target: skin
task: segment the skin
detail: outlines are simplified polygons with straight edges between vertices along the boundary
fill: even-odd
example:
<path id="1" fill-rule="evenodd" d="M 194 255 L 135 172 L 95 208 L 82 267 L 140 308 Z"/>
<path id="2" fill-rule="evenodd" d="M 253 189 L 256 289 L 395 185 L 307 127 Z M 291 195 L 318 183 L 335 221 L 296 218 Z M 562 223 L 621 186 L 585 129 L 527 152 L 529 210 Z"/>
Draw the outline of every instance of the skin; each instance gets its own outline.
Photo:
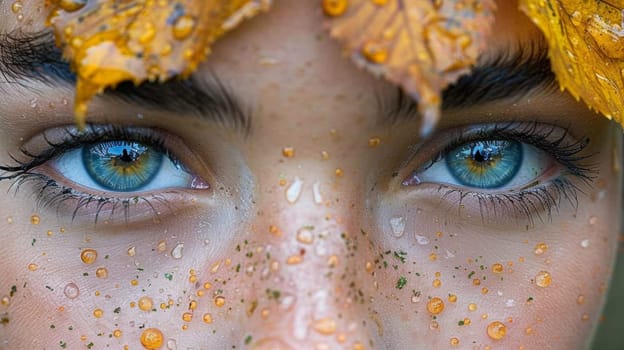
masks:
<path id="1" fill-rule="evenodd" d="M 94 224 L 93 208 L 82 211 L 72 222 L 70 205 L 58 208 L 38 208 L 28 184 L 14 196 L 10 181 L 0 181 L 0 253 L 3 258 L 0 277 L 0 296 L 7 295 L 7 305 L 0 305 L 0 312 L 8 321 L 0 327 L 1 349 L 84 348 L 141 348 L 140 337 L 146 328 L 157 328 L 165 335 L 164 350 L 171 339 L 179 349 L 241 348 L 270 349 L 426 349 L 451 347 L 452 337 L 460 341 L 454 348 L 479 349 L 585 349 L 597 323 L 609 281 L 616 246 L 622 192 L 619 168 L 621 133 L 610 123 L 564 93 L 539 90 L 522 97 L 444 113 L 437 138 L 419 139 L 419 120 L 381 123 L 375 96 L 393 94 L 396 88 L 361 72 L 340 54 L 340 47 L 321 30 L 323 17 L 315 0 L 289 7 L 285 1 L 277 1 L 271 12 L 245 24 L 218 43 L 197 77 L 215 75 L 242 100 L 252 113 L 252 127 L 247 135 L 218 124 L 140 108 L 102 97 L 93 102 L 90 122 L 150 127 L 167 133 L 179 159 L 209 184 L 210 190 L 184 190 L 168 195 L 169 206 L 156 204 L 157 216 L 146 206 L 135 207 L 126 221 L 118 215 Z M 569 137 L 592 139 L 586 151 L 599 172 L 589 185 L 573 179 L 582 190 L 576 207 L 563 200 L 550 218 L 544 213 L 530 222 L 522 213 L 481 217 L 477 201 L 468 197 L 460 208 L 456 194 L 444 198 L 437 185 L 404 186 L 400 183 L 435 155 L 435 147 L 443 147 L 451 128 L 487 123 L 535 120 L 571 130 Z M 26 139 L 41 148 L 41 133 L 72 125 L 71 86 L 53 87 L 26 81 L 0 95 L 0 164 L 7 164 Z M 485 56 L 540 37 L 536 28 L 509 2 L 501 3 L 493 40 Z M 7 2 L 2 2 L 2 32 L 18 27 L 37 31 L 38 21 L 17 21 Z M 496 320 L 506 324 L 506 335 L 498 341 L 488 336 L 487 326 Z M 285 192 L 299 178 L 304 185 L 296 202 L 287 202 Z M 392 218 L 403 218 L 406 227 L 401 238 L 394 237 L 389 223 Z M 426 309 L 430 298 L 441 297 L 446 308 L 434 316 Z M 80 253 L 89 247 L 99 254 L 93 265 L 81 262 Z M 549 271 L 553 283 L 543 288 L 534 281 L 540 271 Z M 153 311 L 143 311 L 135 304 L 143 295 L 153 299 Z M 77 285 L 81 294 L 72 300 L 63 293 L 68 282 Z M 38 18 L 37 8 L 24 6 L 25 19 Z M 312 243 L 297 234 L 311 225 Z M 319 183 L 322 203 L 314 202 L 314 183 Z M 63 176 L 44 166 L 41 170 L 63 182 Z M 548 245 L 543 255 L 533 252 L 539 242 Z M 181 259 L 173 251 L 177 243 L 185 244 Z M 283 147 L 294 147 L 294 157 L 284 157 Z M 427 237 L 429 244 L 417 244 L 415 233 Z M 95 276 L 99 267 L 107 268 L 107 276 Z M 216 306 L 216 295 L 225 297 L 225 305 Z M 380 138 L 379 146 L 369 147 L 370 138 Z M 211 314 L 211 324 L 201 320 L 205 313 Z M 397 288 L 399 277 L 405 277 L 405 286 Z M 187 322 L 182 315 L 192 311 L 192 320 Z M 271 64 L 261 63 L 266 57 L 276 60 Z M 403 251 L 405 262 L 393 255 Z M 93 314 L 97 308 L 104 312 L 99 318 Z M 504 270 L 495 273 L 497 262 Z"/>

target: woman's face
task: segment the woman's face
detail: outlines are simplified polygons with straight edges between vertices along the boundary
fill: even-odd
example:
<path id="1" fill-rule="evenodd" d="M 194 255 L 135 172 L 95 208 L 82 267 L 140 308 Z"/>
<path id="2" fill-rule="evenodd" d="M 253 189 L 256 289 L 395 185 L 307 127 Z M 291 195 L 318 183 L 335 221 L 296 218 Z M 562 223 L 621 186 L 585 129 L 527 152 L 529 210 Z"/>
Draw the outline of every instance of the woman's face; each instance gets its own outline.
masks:
<path id="1" fill-rule="evenodd" d="M 94 101 L 86 134 L 73 128 L 71 82 L 64 81 L 66 65 L 54 61 L 50 51 L 28 58 L 30 44 L 44 49 L 50 37 L 24 38 L 40 30 L 41 8 L 28 3 L 16 14 L 2 1 L 0 99 L 0 228 L 2 264 L 0 278 L 0 349 L 106 348 L 189 349 L 426 349 L 452 347 L 474 349 L 584 349 L 596 326 L 610 278 L 621 208 L 621 134 L 611 123 L 556 88 L 537 30 L 507 1 L 500 3 L 494 36 L 477 71 L 446 92 L 443 118 L 431 138 L 421 138 L 415 106 L 394 87 L 357 69 L 322 29 L 323 16 L 317 1 L 276 2 L 271 12 L 248 22 L 221 41 L 190 83 L 175 82 L 139 88 L 127 85 Z M 29 71 L 29 60 L 46 64 Z"/>

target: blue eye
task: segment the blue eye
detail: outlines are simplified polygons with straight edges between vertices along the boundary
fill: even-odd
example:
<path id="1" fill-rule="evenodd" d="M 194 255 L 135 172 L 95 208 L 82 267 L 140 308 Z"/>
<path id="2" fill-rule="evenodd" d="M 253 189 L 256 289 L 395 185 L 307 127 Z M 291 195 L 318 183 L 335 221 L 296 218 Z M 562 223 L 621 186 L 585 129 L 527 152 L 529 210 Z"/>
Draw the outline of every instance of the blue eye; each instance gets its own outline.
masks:
<path id="1" fill-rule="evenodd" d="M 452 185 L 475 189 L 484 190 L 511 189 L 525 186 L 534 182 L 552 166 L 556 164 L 552 156 L 541 150 L 531 145 L 513 140 L 486 140 L 467 142 L 441 155 L 440 159 L 427 167 L 412 174 L 403 184 L 410 185 L 424 183 L 436 183 Z"/>
<path id="2" fill-rule="evenodd" d="M 63 176 L 69 180 L 83 187 L 98 191 L 127 193 L 141 191 L 150 191 L 171 188 L 200 188 L 197 184 L 198 178 L 187 171 L 177 162 L 172 160 L 168 155 L 153 147 L 143 143 L 124 140 L 114 140 L 81 146 L 66 152 L 52 160 L 52 166 Z"/>
<path id="3" fill-rule="evenodd" d="M 523 158 L 523 149 L 519 142 L 508 140 L 489 140 L 469 143 L 461 146 L 453 150 L 445 157 L 447 169 L 456 181 L 464 186 L 488 189 L 492 189 L 499 188 L 509 183 L 519 171 Z"/>

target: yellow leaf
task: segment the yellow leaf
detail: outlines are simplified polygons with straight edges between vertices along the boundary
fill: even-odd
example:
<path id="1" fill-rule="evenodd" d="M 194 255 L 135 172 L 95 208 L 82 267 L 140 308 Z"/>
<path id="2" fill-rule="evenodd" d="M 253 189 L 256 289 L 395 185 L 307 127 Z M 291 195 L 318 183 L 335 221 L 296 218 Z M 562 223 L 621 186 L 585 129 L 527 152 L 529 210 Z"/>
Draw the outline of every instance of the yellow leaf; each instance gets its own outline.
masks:
<path id="1" fill-rule="evenodd" d="M 328 24 L 331 36 L 342 41 L 346 51 L 359 66 L 402 86 L 404 90 L 419 102 L 419 109 L 423 117 L 423 133 L 427 133 L 435 124 L 439 117 L 442 90 L 461 76 L 469 72 L 485 45 L 485 38 L 491 28 L 495 7 L 494 0 L 322 0 L 323 11 L 329 17 Z"/>
<path id="2" fill-rule="evenodd" d="M 577 99 L 582 98 L 591 108 L 620 123 L 624 123 L 623 115 L 624 111 L 624 30 L 623 15 L 624 4 L 618 0 L 603 1 L 595 0 L 521 0 L 521 8 L 536 24 L 544 33 L 549 45 L 549 55 L 553 69 L 562 89 L 566 89 Z"/>
<path id="3" fill-rule="evenodd" d="M 224 33 L 233 28 L 244 19 L 268 9 L 272 0 L 100 0 L 96 1 L 78 0 L 51 0 L 52 9 L 48 22 L 53 27 L 57 42 L 77 75 L 75 113 L 79 127 L 84 127 L 89 102 L 98 93 L 123 81 L 132 81 L 136 84 L 146 81 L 163 81 L 179 75 L 185 77 L 193 73 L 209 53 L 211 44 Z"/>

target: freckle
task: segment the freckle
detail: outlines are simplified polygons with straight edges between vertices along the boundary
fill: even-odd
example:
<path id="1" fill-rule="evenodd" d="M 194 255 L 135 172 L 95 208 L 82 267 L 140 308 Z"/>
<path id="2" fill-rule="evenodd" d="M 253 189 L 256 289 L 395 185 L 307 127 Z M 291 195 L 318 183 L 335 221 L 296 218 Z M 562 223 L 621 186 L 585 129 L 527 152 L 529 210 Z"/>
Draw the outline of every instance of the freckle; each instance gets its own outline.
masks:
<path id="1" fill-rule="evenodd" d="M 135 308 L 137 303 L 133 301 L 129 303 L 130 308 Z"/>
<path id="2" fill-rule="evenodd" d="M 577 304 L 580 305 L 584 304 L 585 302 L 585 296 L 583 295 L 579 295 L 577 298 Z"/>
<path id="3" fill-rule="evenodd" d="M 53 237 L 53 231 L 49 230 L 46 232 L 47 236 L 51 237 L 52 235 Z"/>
<path id="4" fill-rule="evenodd" d="M 353 347 L 353 350 L 365 350 L 365 346 L 361 343 L 360 342 L 356 342 Z"/>
<path id="5" fill-rule="evenodd" d="M 188 325 L 184 324 L 185 325 L 182 325 L 181 329 L 184 331 L 188 330 Z"/>
<path id="6" fill-rule="evenodd" d="M 463 321 L 464 325 L 466 325 L 466 326 L 471 324 L 471 320 L 468 318 L 464 318 Z"/>
<path id="7" fill-rule="evenodd" d="M 503 265 L 499 263 L 494 263 L 491 268 L 492 272 L 497 273 L 502 273 L 504 268 L 503 269 Z"/>
<path id="8" fill-rule="evenodd" d="M 270 225 L 269 228 L 269 232 L 272 234 L 277 236 L 281 235 L 281 233 L 277 227 L 273 225 Z"/>
<path id="9" fill-rule="evenodd" d="M 108 276 L 108 270 L 104 267 L 99 267 L 96 271 L 96 277 L 101 278 L 107 278 Z"/>
<path id="10" fill-rule="evenodd" d="M 162 303 L 159 305 L 162 310 L 165 310 L 167 308 L 167 304 L 163 302 L 164 303 Z"/>
<path id="11" fill-rule="evenodd" d="M 153 302 L 152 299 L 146 296 L 142 296 L 138 301 L 138 305 L 139 309 L 146 312 L 151 310 L 153 306 Z"/>
<path id="12" fill-rule="evenodd" d="M 28 270 L 32 271 L 33 272 L 37 270 L 39 266 L 36 264 L 32 263 L 28 265 Z"/>
<path id="13" fill-rule="evenodd" d="M 151 350 L 155 350 L 160 349 L 163 344 L 164 338 L 163 333 L 159 329 L 153 328 L 149 328 L 144 330 L 140 337 L 140 341 L 144 348 Z"/>
<path id="14" fill-rule="evenodd" d="M 139 284 L 138 280 L 134 279 L 133 278 L 130 282 L 131 285 L 133 286 L 137 286 Z"/>
<path id="15" fill-rule="evenodd" d="M 337 266 L 339 262 L 339 260 L 338 256 L 334 255 L 333 255 L 328 258 L 327 263 L 328 267 L 332 268 Z"/>
<path id="16" fill-rule="evenodd" d="M 214 299 L 214 303 L 217 307 L 221 307 L 225 305 L 225 298 L 222 296 L 218 296 Z"/>
<path id="17" fill-rule="evenodd" d="M 7 223 L 10 224 L 14 223 L 13 222 L 13 218 L 12 217 L 8 217 L 7 219 Z"/>
<path id="18" fill-rule="evenodd" d="M 134 257 L 136 253 L 136 248 L 134 246 L 127 248 L 127 255 L 131 257 Z"/>
<path id="19" fill-rule="evenodd" d="M 30 223 L 33 225 L 39 225 L 40 223 L 40 218 L 37 214 L 31 216 Z"/>
<path id="20" fill-rule="evenodd" d="M 207 324 L 211 324 L 213 321 L 212 317 L 210 313 L 205 313 L 202 317 L 203 322 Z"/>
<path id="21" fill-rule="evenodd" d="M 374 264 L 372 262 L 368 261 L 367 261 L 365 265 L 365 269 L 367 273 L 372 273 L 374 269 Z"/>
<path id="22" fill-rule="evenodd" d="M 489 289 L 485 287 L 484 286 L 481 290 L 482 295 L 483 294 L 487 294 L 489 291 Z"/>
<path id="23" fill-rule="evenodd" d="M 295 149 L 292 147 L 284 147 L 282 150 L 282 155 L 287 158 L 291 158 L 294 157 L 295 153 Z"/>
<path id="24" fill-rule="evenodd" d="M 157 251 L 160 253 L 162 253 L 166 251 L 167 247 L 166 241 L 164 240 L 162 240 L 158 242 L 157 247 Z"/>
<path id="25" fill-rule="evenodd" d="M 287 182 L 287 180 L 282 178 L 282 179 L 279 180 L 278 185 L 284 187 L 282 186 L 286 186 Z"/>
<path id="26" fill-rule="evenodd" d="M 525 258 L 521 256 L 521 258 L 520 256 L 518 260 L 520 263 L 524 263 L 525 262 Z"/>
<path id="27" fill-rule="evenodd" d="M 430 313 L 435 315 L 439 314 L 443 311 L 445 306 L 444 303 L 441 299 L 437 297 L 433 297 L 428 301 L 427 305 L 427 309 Z"/>
<path id="28" fill-rule="evenodd" d="M 104 313 L 102 309 L 101 309 L 98 308 L 93 311 L 93 316 L 96 318 L 100 318 L 102 317 Z"/>
<path id="29" fill-rule="evenodd" d="M 199 290 L 196 292 L 196 296 L 201 298 L 202 297 L 206 294 L 205 293 L 203 290 Z"/>
<path id="30" fill-rule="evenodd" d="M 433 261 L 437 260 L 437 254 L 435 253 L 431 253 L 429 256 L 429 260 L 433 262 Z"/>
<path id="31" fill-rule="evenodd" d="M 96 290 L 94 293 L 95 296 L 98 297 L 101 295 L 100 291 Z"/>
<path id="32" fill-rule="evenodd" d="M 182 320 L 185 322 L 191 322 L 193 317 L 192 313 L 188 312 L 184 312 L 182 316 Z"/>
<path id="33" fill-rule="evenodd" d="M 481 284 L 481 281 L 478 279 L 473 279 L 472 284 L 473 282 L 473 285 L 477 286 Z"/>
<path id="34" fill-rule="evenodd" d="M 449 294 L 448 299 L 449 302 L 454 303 L 457 301 L 457 296 L 453 294 Z"/>
<path id="35" fill-rule="evenodd" d="M 586 321 L 589 320 L 589 315 L 587 314 L 583 314 L 581 318 L 582 321 Z"/>
<path id="36" fill-rule="evenodd" d="M 502 322 L 498 321 L 495 321 L 490 323 L 487 327 L 487 333 L 490 338 L 494 340 L 499 340 L 505 337 L 506 333 L 506 327 Z"/>
<path id="37" fill-rule="evenodd" d="M 189 277 L 189 282 L 193 284 L 197 282 L 197 276 L 193 275 L 192 275 L 190 276 Z"/>
<path id="38" fill-rule="evenodd" d="M 340 168 L 336 168 L 335 171 L 335 176 L 338 177 L 342 177 L 344 175 L 344 171 Z"/>
<path id="39" fill-rule="evenodd" d="M 545 271 L 540 271 L 535 277 L 535 281 L 536 285 L 543 288 L 547 287 L 551 284 L 552 280 L 552 278 L 549 272 Z"/>
<path id="40" fill-rule="evenodd" d="M 91 264 L 95 262 L 97 258 L 97 251 L 93 249 L 86 249 L 82 251 L 80 256 L 83 263 L 87 264 Z"/>
<path id="41" fill-rule="evenodd" d="M 122 331 L 118 329 L 117 329 L 112 332 L 114 333 L 112 333 L 115 338 L 120 338 L 122 335 Z"/>
<path id="42" fill-rule="evenodd" d="M 537 255 L 541 255 L 545 253 L 548 249 L 548 245 L 542 242 L 537 244 L 534 249 L 534 254 Z"/>
<path id="43" fill-rule="evenodd" d="M 590 225 L 594 225 L 596 224 L 598 219 L 597 218 L 596 216 L 591 216 L 589 219 L 589 223 Z"/>
<path id="44" fill-rule="evenodd" d="M 533 331 L 531 327 L 527 327 L 525 330 L 525 334 L 528 335 L 530 335 Z"/>
<path id="45" fill-rule="evenodd" d="M 65 228 L 61 227 L 59 230 L 60 233 L 65 233 L 66 229 L 65 231 Z"/>
<path id="46" fill-rule="evenodd" d="M 268 318 L 269 314 L 270 314 L 270 312 L 267 308 L 263 308 L 261 311 L 261 317 L 264 319 Z"/>
<path id="47" fill-rule="evenodd" d="M 441 286 L 442 284 L 442 282 L 438 279 L 434 279 L 432 283 L 432 286 L 435 288 L 437 288 Z"/>
<path id="48" fill-rule="evenodd" d="M 211 283 L 207 282 L 205 282 L 203 286 L 204 289 L 210 289 L 212 287 Z"/>
<path id="49" fill-rule="evenodd" d="M 470 303 L 468 306 L 468 310 L 471 311 L 476 311 L 477 309 L 477 304 L 473 303 Z"/>
<path id="50" fill-rule="evenodd" d="M 451 338 L 450 339 L 450 344 L 451 346 L 455 346 L 459 345 L 460 342 L 458 338 L 454 337 L 453 337 Z"/>
<path id="51" fill-rule="evenodd" d="M 336 322 L 333 319 L 329 318 L 323 318 L 315 321 L 313 325 L 314 330 L 319 333 L 323 335 L 329 335 L 333 334 L 336 330 L 337 326 Z"/>

